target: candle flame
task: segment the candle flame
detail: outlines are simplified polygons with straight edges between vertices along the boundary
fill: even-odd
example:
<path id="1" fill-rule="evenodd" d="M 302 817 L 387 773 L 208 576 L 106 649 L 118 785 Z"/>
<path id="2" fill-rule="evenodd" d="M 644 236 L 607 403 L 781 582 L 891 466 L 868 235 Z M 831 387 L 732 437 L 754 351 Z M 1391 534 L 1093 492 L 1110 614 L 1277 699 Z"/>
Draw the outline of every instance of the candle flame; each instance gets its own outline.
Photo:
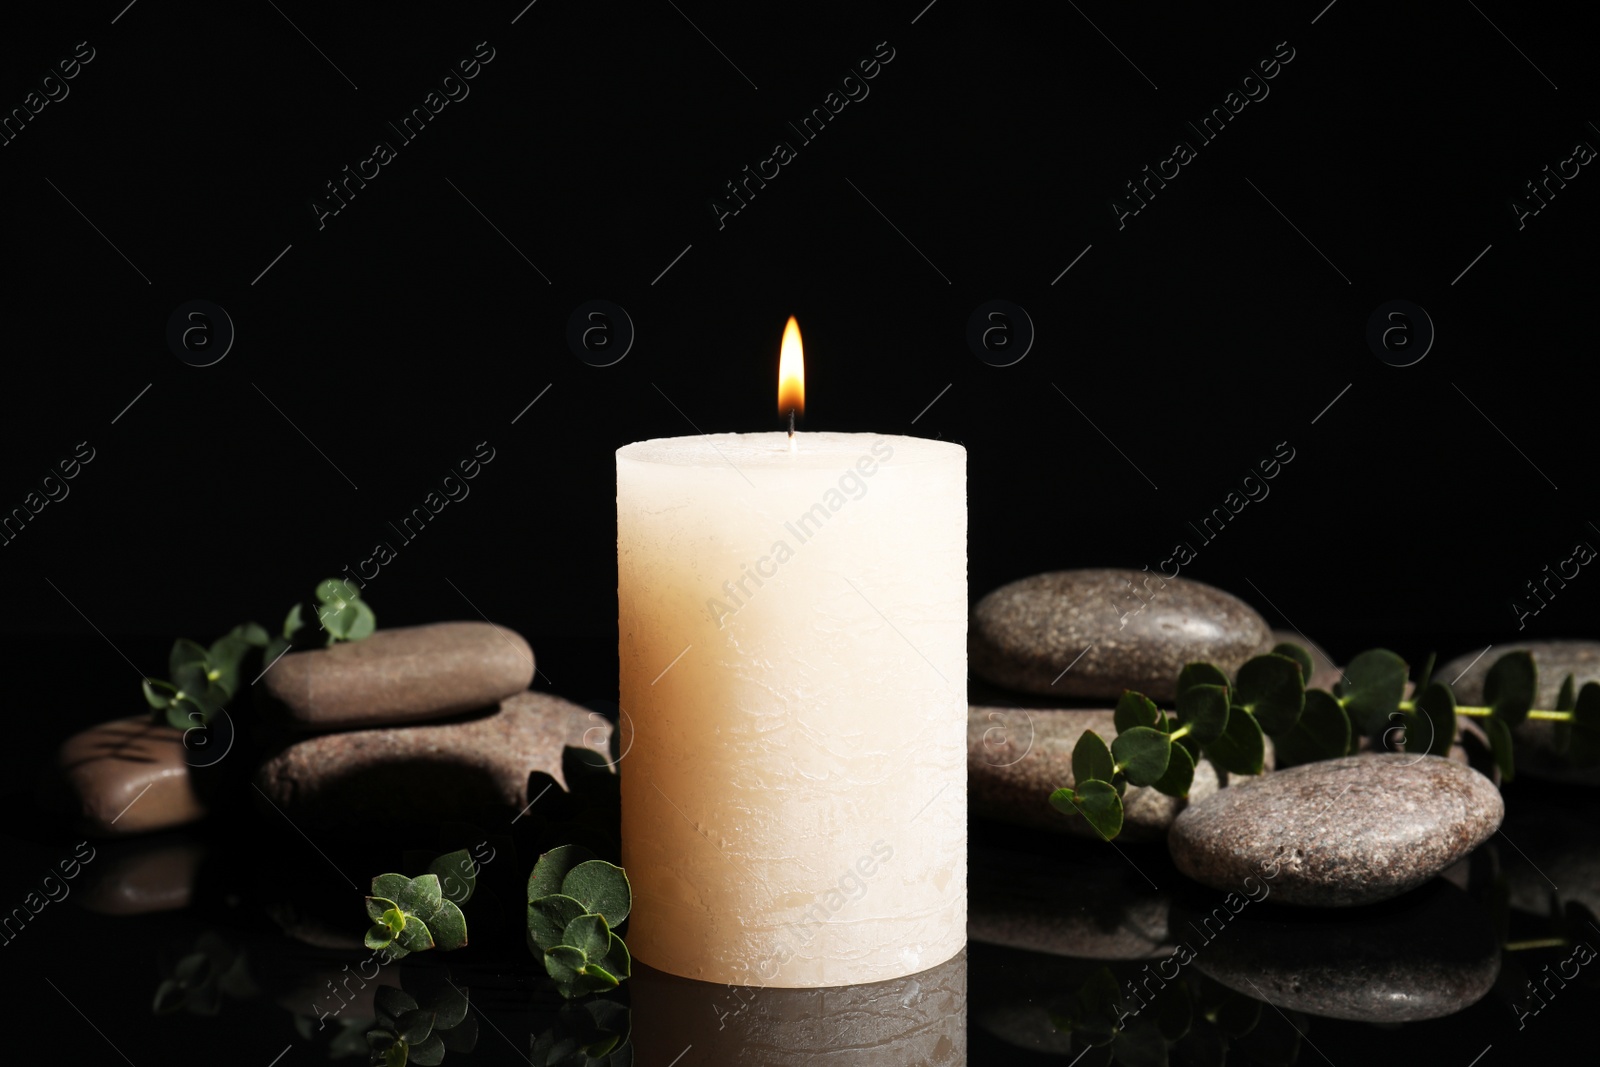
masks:
<path id="1" fill-rule="evenodd" d="M 796 318 L 790 315 L 783 335 L 780 353 L 778 405 L 780 418 L 787 419 L 791 412 L 797 417 L 804 415 L 804 374 L 802 342 Z"/>

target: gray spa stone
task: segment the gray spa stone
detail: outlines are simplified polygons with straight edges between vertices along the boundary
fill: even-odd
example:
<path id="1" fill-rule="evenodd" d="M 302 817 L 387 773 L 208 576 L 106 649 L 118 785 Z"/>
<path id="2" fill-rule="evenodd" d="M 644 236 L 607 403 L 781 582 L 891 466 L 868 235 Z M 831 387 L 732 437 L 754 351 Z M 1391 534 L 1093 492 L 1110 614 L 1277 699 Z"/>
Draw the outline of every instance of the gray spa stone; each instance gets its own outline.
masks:
<path id="1" fill-rule="evenodd" d="M 1473 850 L 1497 830 L 1505 814 L 1500 794 L 1488 779 L 1458 763 L 1438 757 L 1387 753 L 1367 753 L 1305 765 L 1238 783 L 1186 808 L 1175 821 L 1167 840 L 1174 862 L 1184 874 L 1219 891 L 1236 891 L 1249 877 L 1269 884 L 1276 902 L 1324 907 L 1366 904 L 1397 896 L 1425 882 Z"/>
<path id="2" fill-rule="evenodd" d="M 1231 674 L 1247 659 L 1272 647 L 1271 632 L 1260 615 L 1238 598 L 1213 587 L 1183 578 L 1167 579 L 1143 570 L 1099 568 L 1043 573 L 1011 583 L 986 595 L 974 609 L 969 642 L 971 670 L 995 684 L 1026 692 L 1114 700 L 1126 689 L 1134 689 L 1160 702 L 1174 699 L 1177 673 L 1188 662 L 1204 659 Z"/>

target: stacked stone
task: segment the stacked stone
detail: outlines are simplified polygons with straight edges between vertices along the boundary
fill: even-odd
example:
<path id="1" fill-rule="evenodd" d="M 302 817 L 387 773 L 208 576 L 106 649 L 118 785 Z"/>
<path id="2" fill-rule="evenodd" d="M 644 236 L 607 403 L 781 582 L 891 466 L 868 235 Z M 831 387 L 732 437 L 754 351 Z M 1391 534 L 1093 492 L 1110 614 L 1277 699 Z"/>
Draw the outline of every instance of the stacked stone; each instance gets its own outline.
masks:
<path id="1" fill-rule="evenodd" d="M 561 754 L 567 744 L 606 750 L 611 728 L 596 715 L 569 701 L 528 690 L 535 672 L 534 653 L 520 634 L 486 622 L 448 622 L 378 631 L 364 640 L 285 654 L 269 665 L 258 681 L 257 713 L 277 727 L 284 741 L 254 772 L 258 804 L 309 828 L 352 829 L 378 816 L 391 820 L 470 821 L 515 815 L 534 799 L 526 795 L 530 772 L 543 771 L 562 783 Z M 196 764 L 220 763 L 227 757 L 186 744 L 184 731 L 141 715 L 102 724 L 69 738 L 59 750 L 58 769 L 71 811 L 87 834 L 108 837 L 152 832 L 195 822 L 208 814 Z M 204 738 L 207 745 L 231 743 L 231 733 L 214 722 Z M 232 725 L 243 731 L 242 712 L 232 709 Z"/>

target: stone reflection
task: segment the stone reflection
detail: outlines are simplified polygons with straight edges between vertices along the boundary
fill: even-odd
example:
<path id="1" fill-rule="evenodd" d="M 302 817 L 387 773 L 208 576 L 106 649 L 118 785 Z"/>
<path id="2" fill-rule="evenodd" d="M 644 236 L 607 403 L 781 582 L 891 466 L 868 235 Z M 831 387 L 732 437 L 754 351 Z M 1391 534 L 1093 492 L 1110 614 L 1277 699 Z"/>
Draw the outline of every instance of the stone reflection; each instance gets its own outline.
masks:
<path id="1" fill-rule="evenodd" d="M 1397 1023 L 1437 1018 L 1460 1012 L 1487 995 L 1500 971 L 1500 947 L 1489 915 L 1471 897 L 1447 881 L 1436 879 L 1418 890 L 1385 905 L 1354 912 L 1264 910 L 1238 915 L 1210 940 L 1198 935 L 1192 943 L 1194 968 L 1246 996 L 1261 998 L 1278 1007 L 1330 1018 L 1377 1023 Z M 1193 922 L 1198 930 L 1209 913 L 1194 908 L 1188 915 L 1181 906 L 1174 914 L 1176 931 Z"/>
<path id="2" fill-rule="evenodd" d="M 969 851 L 969 938 L 983 943 L 1095 960 L 1157 959 L 1172 954 L 1174 947 L 1169 931 L 1170 894 L 1153 887 L 1123 855 L 1106 848 L 1062 846 L 1047 856 L 972 843 Z"/>
<path id="3" fill-rule="evenodd" d="M 636 962 L 631 987 L 632 1037 L 637 1067 L 668 1067 L 691 1045 L 697 1062 L 737 1065 L 782 1065 L 788 1067 L 846 1067 L 850 1065 L 955 1067 L 966 1063 L 967 953 L 963 951 L 946 963 L 900 979 L 864 985 L 823 988 L 734 987 L 691 980 L 659 972 Z"/>
<path id="4" fill-rule="evenodd" d="M 190 905 L 206 850 L 202 843 L 184 838 L 132 841 L 104 847 L 104 855 L 92 869 L 79 897 L 79 904 L 90 911 L 108 915 L 135 915 L 181 910 Z"/>

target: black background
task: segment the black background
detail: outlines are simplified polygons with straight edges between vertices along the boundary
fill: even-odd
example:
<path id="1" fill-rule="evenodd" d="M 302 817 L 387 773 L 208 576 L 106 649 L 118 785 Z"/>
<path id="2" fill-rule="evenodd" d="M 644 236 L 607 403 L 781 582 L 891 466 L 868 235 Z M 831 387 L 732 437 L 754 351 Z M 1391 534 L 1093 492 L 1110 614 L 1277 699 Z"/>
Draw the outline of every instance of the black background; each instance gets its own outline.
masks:
<path id="1" fill-rule="evenodd" d="M 1069 566 L 1158 566 L 1180 539 L 1199 549 L 1184 574 L 1224 587 L 1344 658 L 1366 646 L 1448 656 L 1519 636 L 1592 636 L 1593 579 L 1584 571 L 1519 633 L 1512 598 L 1596 531 L 1588 418 L 1595 183 L 1587 167 L 1519 230 L 1511 200 L 1581 141 L 1598 144 L 1591 44 L 1564 6 L 1332 4 L 902 4 L 512 3 L 348 9 L 116 1 L 13 16 L 0 48 L 0 109 L 13 108 L 84 39 L 96 56 L 0 153 L 7 344 L 0 509 L 10 510 L 81 440 L 96 458 L 0 552 L 15 724 L 6 769 L 29 772 L 73 728 L 137 711 L 135 674 L 159 674 L 173 636 L 209 640 L 247 617 L 275 627 L 290 602 L 389 540 L 399 553 L 366 590 L 383 626 L 484 615 L 527 634 L 540 658 L 539 686 L 581 699 L 615 697 L 614 449 L 645 437 L 776 428 L 775 361 L 785 317 L 798 315 L 807 353 L 808 429 L 939 435 L 968 448 L 972 599 L 1020 576 Z M 603 369 L 580 361 L 564 340 L 569 313 L 591 298 L 626 307 L 638 336 L 625 360 Z M 1427 358 L 1403 369 L 1384 364 L 1363 340 L 1371 311 L 1394 298 L 1422 305 L 1438 331 Z M 164 341 L 172 309 L 197 297 L 225 307 L 238 339 L 217 365 L 186 366 Z M 996 297 L 1026 307 L 1038 337 L 1021 363 L 995 368 L 967 348 L 967 316 Z M 496 459 L 409 545 L 387 529 L 484 440 Z M 1286 440 L 1296 458 L 1209 546 L 1187 530 Z M 1295 56 L 1211 145 L 1187 127 L 1287 40 Z M 410 145 L 388 130 L 483 40 L 495 57 Z M 884 40 L 895 56 L 812 144 L 787 130 Z M 1199 155 L 1120 230 L 1110 201 L 1181 139 Z M 798 157 L 720 228 L 708 201 L 784 138 Z M 383 139 L 398 156 L 320 229 L 310 202 Z"/>

